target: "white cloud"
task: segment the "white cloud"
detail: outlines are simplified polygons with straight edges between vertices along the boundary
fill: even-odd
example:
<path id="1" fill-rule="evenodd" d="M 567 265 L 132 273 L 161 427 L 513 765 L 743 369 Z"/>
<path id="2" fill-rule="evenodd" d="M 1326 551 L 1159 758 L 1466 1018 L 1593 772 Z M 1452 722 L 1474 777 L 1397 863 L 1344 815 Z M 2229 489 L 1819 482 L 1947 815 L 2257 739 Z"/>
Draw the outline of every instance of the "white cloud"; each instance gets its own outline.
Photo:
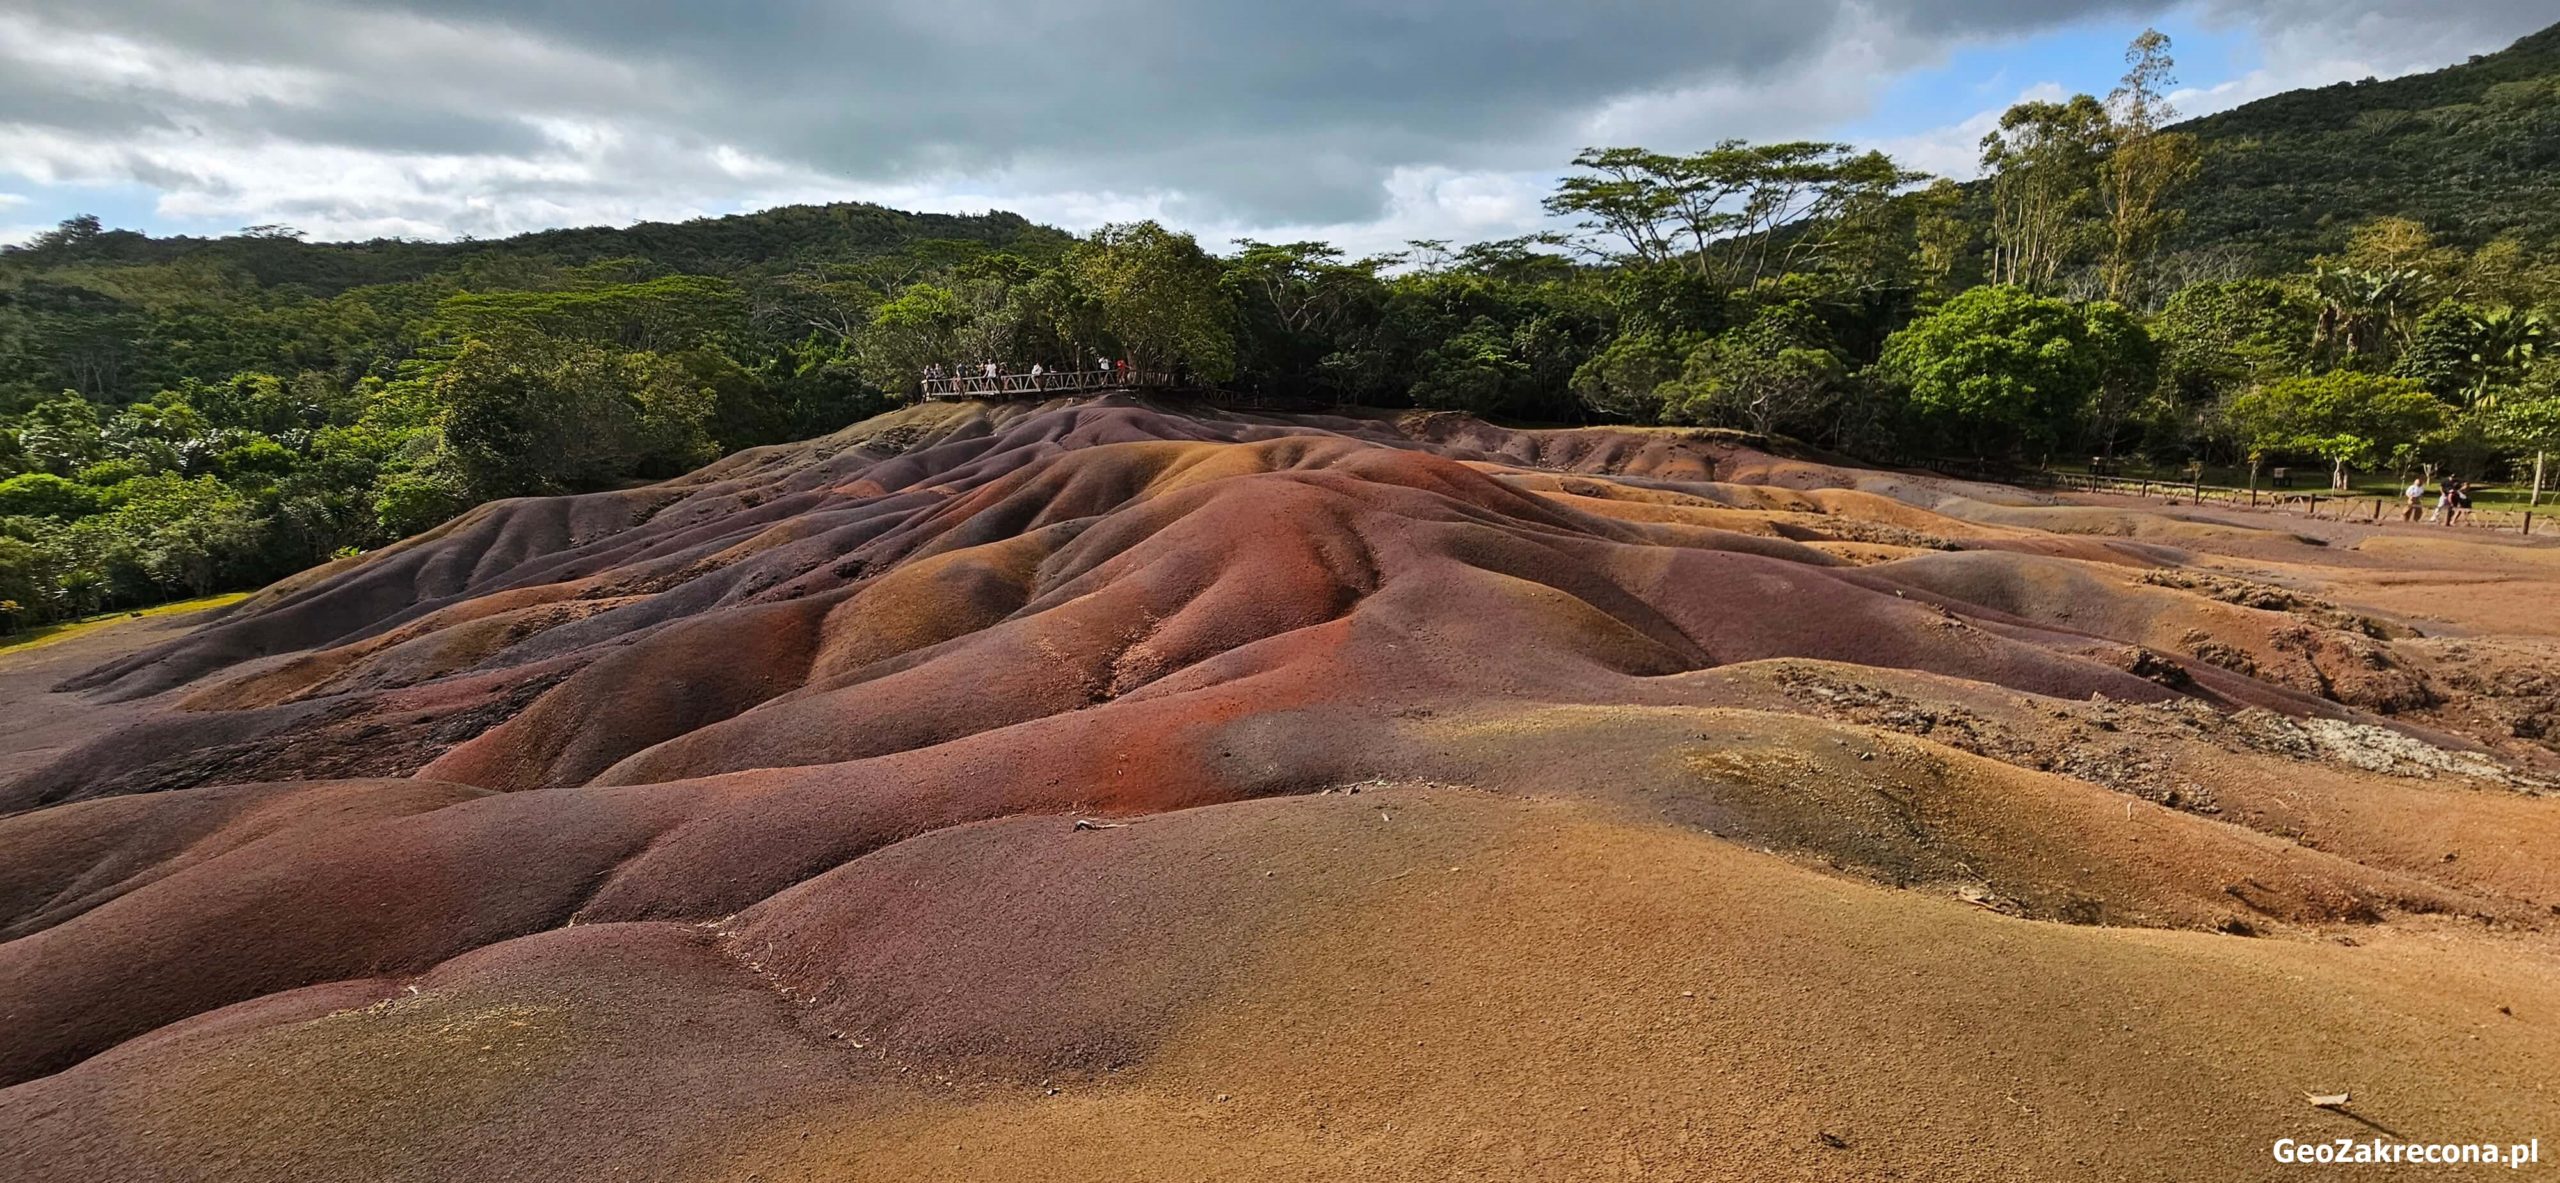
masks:
<path id="1" fill-rule="evenodd" d="M 1980 141 L 1998 127 L 2000 119 L 2010 105 L 2032 101 L 2060 101 L 2071 93 L 2059 83 L 2046 81 L 2028 87 L 2007 103 L 1980 111 L 1962 121 L 1904 136 L 1887 138 L 1873 145 L 1909 167 L 1960 180 L 1969 180 L 1980 174 Z"/>
<path id="2" fill-rule="evenodd" d="M 1538 171 L 1457 170 L 1438 165 L 1394 169 L 1385 180 L 1386 207 L 1374 216 L 1352 221 L 1266 225 L 1222 224 L 1201 229 L 1204 243 L 1225 245 L 1246 237 L 1269 241 L 1327 241 L 1355 256 L 1398 252 L 1414 240 L 1443 239 L 1461 243 L 1523 236 L 1550 228 L 1540 203 L 1553 187 L 1553 173 Z"/>
<path id="3" fill-rule="evenodd" d="M 1403 7 L 1098 0 L 1069 10 L 1025 0 L 977 0 L 964 11 L 925 0 L 693 8 L 457 0 L 426 15 L 389 0 L 279 0 L 215 12 L 177 0 L 24 0 L 0 31 L 0 168 L 42 185 L 147 186 L 162 216 L 218 223 L 288 221 L 317 236 L 502 234 L 542 225 L 623 221 L 807 199 L 865 198 L 939 209 L 999 206 L 1074 226 L 1151 215 L 1221 234 L 1326 226 L 1369 241 L 1529 230 L 1554 170 L 1580 146 L 1615 139 L 1709 142 L 1727 135 L 1812 134 L 1828 119 L 1862 110 L 1895 63 L 1947 36 L 2050 20 L 2026 0 L 1927 0 L 1889 10 L 1857 0 L 1746 0 L 1709 9 L 1680 0 L 1639 0 L 1595 10 L 1531 0 L 1420 0 Z"/>
<path id="4" fill-rule="evenodd" d="M 1369 250 L 1414 238 L 1504 237 L 1546 227 L 1538 202 L 1576 149 L 1615 142 L 1695 148 L 1728 137 L 1818 136 L 1865 121 L 1897 76 L 1942 63 L 1952 46 L 2009 40 L 2097 14 L 2130 22 L 2170 0 L 1636 0 L 1596 7 L 1537 0 L 1415 0 L 1389 8 L 1347 0 L 1088 0 L 1070 7 L 1029 0 L 830 0 L 702 6 L 551 0 L 294 0 L 214 7 L 186 0 L 15 0 L 0 20 L 0 177 L 42 186 L 144 186 L 163 217 L 201 224 L 289 222 L 318 237 L 500 235 L 538 227 L 674 218 L 788 202 L 858 199 L 940 211 L 1004 208 L 1073 228 L 1155 216 L 1218 238 L 1327 236 Z M 2249 26 L 2266 50 L 2261 70 L 2184 96 L 2198 111 L 2306 82 L 2401 71 L 2485 48 L 2547 19 L 2546 0 L 2482 0 L 2453 14 L 2418 0 L 2200 0 L 2208 19 Z M 1966 176 L 1994 111 L 1880 144 L 1918 167 Z"/>
<path id="5" fill-rule="evenodd" d="M 65 93 L 112 96 L 135 92 L 236 107 L 256 101 L 309 102 L 321 91 L 321 76 L 314 70 L 213 61 L 174 48 L 113 33 L 70 29 L 38 21 L 26 14 L 0 12 L 0 64 Z"/>
<path id="6" fill-rule="evenodd" d="M 47 228 L 40 225 L 0 223 L 0 245 L 22 245 Z M 21 194 L 0 191 L 0 211 L 10 210 L 30 203 L 30 198 Z"/>
<path id="7" fill-rule="evenodd" d="M 2239 77 L 2174 92 L 2171 99 L 2183 116 L 2211 114 L 2286 91 L 2369 78 L 2389 78 L 2441 68 L 2472 53 L 2502 47 L 2507 36 L 2485 35 L 2461 20 L 2430 19 L 2427 13 L 2341 12 L 2334 21 L 2294 25 L 2262 24 L 2259 39 L 2262 64 Z"/>
<path id="8" fill-rule="evenodd" d="M 1725 76 L 1697 80 L 1671 88 L 1631 93 L 1610 100 L 1582 120 L 1580 130 L 1586 145 L 1662 144 L 1704 146 L 1726 138 L 1767 139 L 1818 137 L 1828 128 L 1871 113 L 1882 91 L 1899 73 L 1939 63 L 1946 43 L 1912 39 L 1873 9 L 1851 7 L 1806 62 L 1779 75 L 1764 77 Z"/>

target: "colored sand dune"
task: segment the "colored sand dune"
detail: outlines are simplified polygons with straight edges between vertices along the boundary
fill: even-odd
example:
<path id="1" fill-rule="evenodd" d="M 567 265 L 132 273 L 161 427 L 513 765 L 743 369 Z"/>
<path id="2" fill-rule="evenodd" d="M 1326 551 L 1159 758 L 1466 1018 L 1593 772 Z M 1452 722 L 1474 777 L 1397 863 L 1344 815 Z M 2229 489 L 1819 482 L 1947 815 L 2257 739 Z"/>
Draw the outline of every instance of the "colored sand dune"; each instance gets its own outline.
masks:
<path id="1" fill-rule="evenodd" d="M 0 658 L 0 946 L 0 1166 L 19 1179 L 2241 1178 L 2271 1175 L 2275 1138 L 2560 1139 L 2560 807 L 2560 550 L 2529 541 L 2050 496 L 1767 454 L 1728 436 L 1663 429 L 1505 430 L 1464 418 L 1205 415 L 1120 397 L 1041 405 L 929 404 L 636 490 L 486 505 L 424 537 L 305 574 L 189 626 L 144 620 Z"/>

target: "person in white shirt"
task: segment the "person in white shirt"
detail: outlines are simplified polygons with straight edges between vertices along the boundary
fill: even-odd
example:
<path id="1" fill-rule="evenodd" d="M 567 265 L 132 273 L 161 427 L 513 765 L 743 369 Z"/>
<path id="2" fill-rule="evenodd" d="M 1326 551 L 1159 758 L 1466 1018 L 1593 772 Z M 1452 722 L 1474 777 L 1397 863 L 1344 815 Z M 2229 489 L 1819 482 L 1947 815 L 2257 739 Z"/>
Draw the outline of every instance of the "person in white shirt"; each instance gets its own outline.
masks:
<path id="1" fill-rule="evenodd" d="M 2425 478 L 2421 477 L 2412 481 L 2405 491 L 2404 522 L 2419 522 L 2423 515 L 2423 504 L 2426 488 Z"/>

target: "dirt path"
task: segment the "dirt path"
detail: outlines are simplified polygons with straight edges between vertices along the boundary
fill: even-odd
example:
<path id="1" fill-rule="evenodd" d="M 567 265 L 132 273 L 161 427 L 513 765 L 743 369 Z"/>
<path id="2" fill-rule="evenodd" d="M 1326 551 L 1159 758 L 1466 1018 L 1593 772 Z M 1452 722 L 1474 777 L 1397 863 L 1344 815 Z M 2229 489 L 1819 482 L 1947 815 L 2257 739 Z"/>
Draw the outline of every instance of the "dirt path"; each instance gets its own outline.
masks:
<path id="1" fill-rule="evenodd" d="M 48 761 L 57 754 L 162 709 L 156 698 L 109 704 L 86 696 L 54 692 L 56 683 L 183 634 L 203 620 L 210 608 L 188 613 L 149 616 L 108 623 L 72 635 L 0 651 L 0 704 L 5 704 L 7 725 L 0 728 L 0 783 Z"/>

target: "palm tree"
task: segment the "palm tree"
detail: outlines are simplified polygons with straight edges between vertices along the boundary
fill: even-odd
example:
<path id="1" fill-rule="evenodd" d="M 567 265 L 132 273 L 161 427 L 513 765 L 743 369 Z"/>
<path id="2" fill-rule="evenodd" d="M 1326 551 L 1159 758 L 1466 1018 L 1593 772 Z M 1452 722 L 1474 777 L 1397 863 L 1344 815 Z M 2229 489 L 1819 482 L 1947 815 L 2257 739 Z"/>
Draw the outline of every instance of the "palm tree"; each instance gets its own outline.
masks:
<path id="1" fill-rule="evenodd" d="M 2547 319 L 2538 312 L 2507 306 L 2473 316 L 2471 326 L 2475 345 L 2470 361 L 2474 377 L 2466 398 L 2467 405 L 2494 410 L 2499 390 L 2523 374 L 2552 344 L 2553 331 Z"/>
<path id="2" fill-rule="evenodd" d="M 2419 305 L 2425 279 L 2413 268 L 2362 268 L 2322 265 L 2314 275 L 2313 290 L 2322 305 L 2315 330 L 2315 347 L 2351 359 L 2378 359 L 2395 348 L 2406 345 L 2413 310 Z"/>

